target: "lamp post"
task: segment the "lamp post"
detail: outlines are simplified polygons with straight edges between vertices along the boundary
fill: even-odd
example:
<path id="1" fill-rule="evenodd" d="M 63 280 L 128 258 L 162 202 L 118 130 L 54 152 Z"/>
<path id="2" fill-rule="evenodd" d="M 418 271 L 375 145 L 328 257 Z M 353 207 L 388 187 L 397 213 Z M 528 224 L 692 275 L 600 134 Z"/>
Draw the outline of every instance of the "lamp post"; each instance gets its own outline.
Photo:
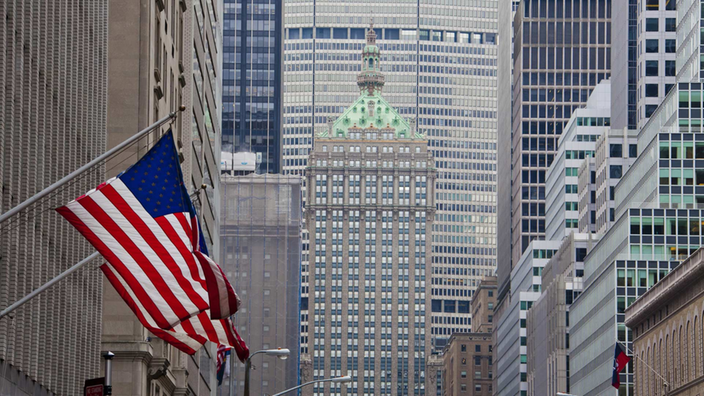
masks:
<path id="1" fill-rule="evenodd" d="M 253 353 L 248 358 L 245 363 L 245 375 L 244 392 L 244 396 L 249 396 L 249 382 L 250 375 L 251 361 L 252 357 L 260 353 L 272 356 L 275 356 L 282 360 L 287 359 L 290 354 L 290 350 L 286 348 L 280 348 L 276 349 L 259 350 Z M 230 391 L 233 392 L 234 388 Z"/>
<path id="2" fill-rule="evenodd" d="M 344 376 L 342 377 L 330 378 L 326 379 L 318 380 L 311 381 L 297 386 L 272 395 L 273 396 L 280 396 L 285 394 L 299 389 L 305 386 L 310 385 L 316 383 L 330 382 L 338 384 L 352 382 L 352 378 L 349 376 Z"/>

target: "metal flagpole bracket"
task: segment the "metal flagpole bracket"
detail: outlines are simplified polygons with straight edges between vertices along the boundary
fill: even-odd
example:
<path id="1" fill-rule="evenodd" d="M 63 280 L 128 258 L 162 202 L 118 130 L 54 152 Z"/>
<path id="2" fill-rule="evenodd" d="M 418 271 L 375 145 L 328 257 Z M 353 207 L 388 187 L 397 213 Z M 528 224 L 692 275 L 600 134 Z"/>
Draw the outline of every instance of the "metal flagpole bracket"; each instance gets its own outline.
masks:
<path id="1" fill-rule="evenodd" d="M 167 122 L 173 120 L 177 117 L 179 112 L 185 111 L 185 106 L 180 106 L 179 110 L 173 112 L 152 124 L 106 152 L 44 189 L 8 211 L 0 215 L 0 225 L 4 222 L 57 189 L 77 177 L 81 174 L 115 154 L 119 152 L 151 131 Z"/>
<path id="2" fill-rule="evenodd" d="M 99 252 L 94 252 L 94 253 L 80 261 L 62 273 L 33 291 L 29 294 L 0 312 L 0 319 L 7 315 L 27 302 L 52 286 L 83 266 L 99 256 Z"/>

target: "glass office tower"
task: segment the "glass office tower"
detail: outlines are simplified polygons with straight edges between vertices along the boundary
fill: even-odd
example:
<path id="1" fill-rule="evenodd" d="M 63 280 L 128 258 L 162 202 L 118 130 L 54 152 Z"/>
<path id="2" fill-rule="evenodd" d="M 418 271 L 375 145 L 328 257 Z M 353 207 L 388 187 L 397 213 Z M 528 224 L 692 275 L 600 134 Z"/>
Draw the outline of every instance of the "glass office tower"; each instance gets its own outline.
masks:
<path id="1" fill-rule="evenodd" d="M 359 70 L 365 30 L 372 18 L 383 60 L 382 66 L 387 82 L 385 98 L 404 117 L 416 124 L 418 132 L 427 136 L 438 170 L 434 232 L 431 288 L 432 300 L 432 333 L 440 348 L 453 331 L 469 331 L 471 326 L 469 305 L 473 291 L 482 276 L 494 273 L 496 251 L 495 234 L 496 223 L 496 122 L 498 1 L 396 0 L 389 2 L 305 1 L 293 0 L 286 3 L 284 63 L 285 77 L 284 112 L 284 173 L 303 174 L 315 131 L 327 128 L 327 117 L 339 115 L 346 106 L 357 98 L 356 74 Z M 304 252 L 303 278 L 310 276 Z M 303 299 L 307 299 L 307 288 L 304 280 Z"/>
<path id="2" fill-rule="evenodd" d="M 225 0 L 224 29 L 223 45 L 224 50 L 222 150 L 229 153 L 248 152 L 257 153 L 257 173 L 281 173 L 282 79 L 282 33 L 283 9 L 281 0 L 254 0 L 246 2 L 239 0 Z"/>
<path id="3" fill-rule="evenodd" d="M 514 113 L 512 126 L 513 160 L 512 243 L 512 261 L 516 263 L 532 239 L 545 239 L 545 173 L 552 162 L 559 138 L 567 121 L 574 110 L 584 105 L 596 84 L 610 75 L 611 61 L 611 0 L 571 1 L 525 0 L 521 5 L 516 15 L 515 27 L 517 31 L 514 52 L 514 74 L 515 88 L 513 92 Z"/>

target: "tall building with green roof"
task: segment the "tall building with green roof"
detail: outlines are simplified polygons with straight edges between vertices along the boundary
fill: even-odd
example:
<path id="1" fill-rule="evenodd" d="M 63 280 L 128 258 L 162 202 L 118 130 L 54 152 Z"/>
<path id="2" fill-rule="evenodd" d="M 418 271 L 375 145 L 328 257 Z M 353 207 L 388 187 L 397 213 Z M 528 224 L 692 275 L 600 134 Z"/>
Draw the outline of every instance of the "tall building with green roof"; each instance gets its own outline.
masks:
<path id="1" fill-rule="evenodd" d="M 426 137 L 437 168 L 436 212 L 432 245 L 434 270 L 428 291 L 431 295 L 431 337 L 436 352 L 441 351 L 452 332 L 471 332 L 470 303 L 475 289 L 482 277 L 493 274 L 496 264 L 496 198 L 498 11 L 499 0 L 464 1 L 442 0 L 405 0 L 341 2 L 337 0 L 287 0 L 284 21 L 283 173 L 304 176 L 315 135 L 328 128 L 329 117 L 336 119 L 361 97 L 358 82 L 385 82 L 383 97 L 416 132 Z M 371 81 L 361 73 L 370 15 L 374 20 L 375 44 L 382 61 L 375 70 L 384 73 L 384 80 Z M 302 303 L 304 307 L 313 297 L 305 280 L 313 277 L 307 247 L 313 243 L 304 230 L 302 262 Z M 301 343 L 306 346 L 309 333 L 301 331 Z M 310 312 L 303 309 L 301 315 L 303 321 Z M 364 69 L 370 68 L 367 58 Z M 301 353 L 308 353 L 303 345 Z"/>
<path id="2" fill-rule="evenodd" d="M 332 386 L 323 384 L 305 388 L 305 395 L 425 395 L 425 365 L 431 351 L 430 289 L 432 233 L 435 213 L 435 163 L 425 136 L 416 132 L 414 123 L 405 120 L 382 96 L 384 76 L 380 71 L 380 54 L 374 30 L 370 28 L 366 35 L 366 45 L 362 51 L 362 66 L 357 78 L 360 97 L 336 119 L 329 117 L 326 129 L 318 133 L 305 170 L 307 182 L 305 220 L 310 238 L 310 273 L 307 306 L 301 307 L 309 313 L 302 321 L 302 332 L 309 334 L 302 342 L 302 382 L 345 375 L 353 376 L 353 383 Z"/>

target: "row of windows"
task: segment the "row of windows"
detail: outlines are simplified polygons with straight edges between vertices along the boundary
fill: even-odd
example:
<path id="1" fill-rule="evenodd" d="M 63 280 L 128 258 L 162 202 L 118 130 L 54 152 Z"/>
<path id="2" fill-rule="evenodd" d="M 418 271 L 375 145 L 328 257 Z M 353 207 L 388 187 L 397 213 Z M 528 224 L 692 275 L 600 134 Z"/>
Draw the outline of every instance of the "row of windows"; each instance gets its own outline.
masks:
<path id="1" fill-rule="evenodd" d="M 490 44 L 496 45 L 497 33 L 469 32 L 443 31 L 422 29 L 417 30 L 415 29 L 376 28 L 374 29 L 378 39 L 393 40 L 407 40 L 436 41 L 452 43 Z M 323 27 L 309 28 L 291 28 L 287 29 L 287 36 L 289 40 L 306 39 L 339 39 L 364 40 L 366 36 L 366 28 L 349 28 L 343 27 L 337 28 Z"/>

